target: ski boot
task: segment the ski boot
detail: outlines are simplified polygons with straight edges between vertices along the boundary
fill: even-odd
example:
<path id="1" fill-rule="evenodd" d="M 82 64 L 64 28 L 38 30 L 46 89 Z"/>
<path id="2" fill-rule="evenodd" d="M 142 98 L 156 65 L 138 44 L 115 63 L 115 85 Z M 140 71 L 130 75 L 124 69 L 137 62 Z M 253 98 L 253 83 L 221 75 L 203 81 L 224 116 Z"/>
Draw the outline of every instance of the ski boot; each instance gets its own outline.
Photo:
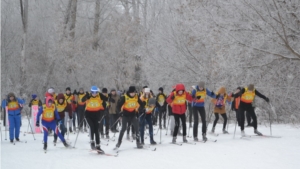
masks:
<path id="1" fill-rule="evenodd" d="M 225 130 L 225 127 L 223 130 L 223 134 L 229 134 L 228 131 Z"/>
<path id="2" fill-rule="evenodd" d="M 139 149 L 143 148 L 143 146 L 140 142 L 139 138 L 136 139 L 137 148 Z"/>
<path id="3" fill-rule="evenodd" d="M 127 134 L 126 139 L 129 140 L 130 140 L 130 136 L 131 135 Z"/>
<path id="4" fill-rule="evenodd" d="M 173 137 L 172 142 L 173 143 L 175 144 L 176 142 L 176 137 Z"/>
<path id="5" fill-rule="evenodd" d="M 95 143 L 92 139 L 90 142 L 91 148 L 93 150 L 97 149 L 95 147 Z"/>
<path id="6" fill-rule="evenodd" d="M 95 149 L 98 153 L 99 154 L 104 154 L 105 152 L 99 147 L 101 146 L 97 144 Z"/>
<path id="7" fill-rule="evenodd" d="M 244 130 L 242 130 L 241 133 L 242 137 L 245 137 L 246 136 Z"/>
<path id="8" fill-rule="evenodd" d="M 198 138 L 196 137 L 194 137 L 194 141 L 198 141 Z"/>
<path id="9" fill-rule="evenodd" d="M 202 136 L 203 141 L 207 141 L 206 133 L 203 133 Z"/>
<path id="10" fill-rule="evenodd" d="M 152 145 L 156 145 L 157 143 L 152 139 L 151 141 L 150 139 L 150 144 Z"/>
<path id="11" fill-rule="evenodd" d="M 10 140 L 10 143 L 13 143 L 13 140 Z"/>
<path id="12" fill-rule="evenodd" d="M 132 135 L 133 140 L 136 140 L 136 136 L 137 135 L 133 134 Z"/>
<path id="13" fill-rule="evenodd" d="M 67 149 L 69 146 L 69 144 L 65 141 L 64 140 L 63 144 Z"/>
<path id="14" fill-rule="evenodd" d="M 117 144 L 116 143 L 116 148 L 119 148 L 121 144 L 121 142 L 119 140 Z"/>
<path id="15" fill-rule="evenodd" d="M 57 138 L 56 139 L 55 137 L 53 142 L 55 146 L 57 142 Z"/>
<path id="16" fill-rule="evenodd" d="M 69 132 L 72 133 L 73 131 L 72 132 L 72 127 L 69 127 Z"/>
<path id="17" fill-rule="evenodd" d="M 215 131 L 215 127 L 213 127 L 211 131 L 213 134 Z"/>
<path id="18" fill-rule="evenodd" d="M 109 135 L 106 135 L 106 139 L 110 139 Z"/>
<path id="19" fill-rule="evenodd" d="M 46 150 L 47 150 L 47 143 L 44 143 L 44 145 L 43 149 Z"/>
<path id="20" fill-rule="evenodd" d="M 15 138 L 17 139 L 15 140 L 19 142 L 21 140 L 19 138 Z"/>
<path id="21" fill-rule="evenodd" d="M 183 135 L 183 142 L 186 143 L 188 142 L 185 135 L 184 137 Z"/>
<path id="22" fill-rule="evenodd" d="M 254 133 L 260 136 L 264 135 L 261 133 L 260 133 L 256 128 L 254 131 Z"/>

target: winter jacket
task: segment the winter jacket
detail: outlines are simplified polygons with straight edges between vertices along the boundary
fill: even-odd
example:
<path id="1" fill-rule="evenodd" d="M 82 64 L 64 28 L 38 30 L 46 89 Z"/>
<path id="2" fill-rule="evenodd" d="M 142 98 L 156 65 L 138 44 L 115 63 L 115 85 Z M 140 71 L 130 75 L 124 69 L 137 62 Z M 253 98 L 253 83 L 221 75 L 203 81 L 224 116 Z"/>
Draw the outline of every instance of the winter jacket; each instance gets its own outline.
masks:
<path id="1" fill-rule="evenodd" d="M 218 113 L 222 114 L 226 113 L 226 104 L 227 102 L 231 102 L 231 96 L 228 96 L 227 92 L 226 94 L 226 89 L 223 87 L 221 87 L 217 93 L 216 98 L 214 98 L 211 100 L 214 106 L 214 113 Z M 218 107 L 218 101 L 222 102 L 222 106 L 220 107 Z"/>
<path id="2" fill-rule="evenodd" d="M 65 112 L 68 112 L 70 118 L 71 116 L 72 118 L 72 109 L 71 104 L 68 103 L 65 99 L 65 98 L 64 94 L 60 93 L 61 94 L 58 94 L 56 102 L 55 100 L 57 111 L 60 117 L 60 118 L 64 118 L 65 116 Z M 60 99 L 63 99 L 62 103 L 59 102 Z"/>
<path id="3" fill-rule="evenodd" d="M 3 109 L 5 109 L 7 105 L 8 111 L 8 115 L 11 116 L 16 116 L 21 115 L 21 110 L 23 106 L 24 103 L 25 105 L 25 101 L 24 99 L 20 99 L 16 97 L 15 98 L 13 101 L 8 100 L 10 99 L 8 98 L 2 101 L 2 105 L 1 103 Z"/>
<path id="4" fill-rule="evenodd" d="M 114 95 L 110 95 L 111 98 L 115 100 L 114 104 L 113 102 L 109 102 L 110 104 L 109 110 L 109 114 L 118 114 L 117 109 L 116 109 L 118 101 L 119 101 L 120 97 L 120 96 L 116 94 Z"/>
<path id="5" fill-rule="evenodd" d="M 176 91 L 171 93 L 167 99 L 166 101 L 171 105 L 173 114 L 177 114 L 182 115 L 180 114 L 185 114 L 187 108 L 186 101 L 192 101 L 193 99 L 191 95 L 187 92 L 186 93 L 185 88 L 183 84 L 177 84 L 175 89 Z M 178 94 L 179 90 L 180 91 L 183 90 L 183 94 L 181 95 Z M 178 102 L 175 101 L 178 99 Z M 185 100 L 180 100 L 183 99 Z"/>
<path id="6" fill-rule="evenodd" d="M 196 86 L 196 89 L 192 90 L 192 97 L 194 98 L 192 106 L 199 107 L 203 107 L 205 106 L 205 102 L 204 99 L 205 101 L 205 96 L 200 98 L 201 100 L 202 98 L 203 102 L 197 102 L 196 98 L 197 100 L 196 95 L 197 91 L 200 91 L 199 86 Z M 214 93 L 209 90 L 206 88 L 205 91 L 207 96 L 209 96 L 213 98 L 215 98 L 215 97 Z"/>
<path id="7" fill-rule="evenodd" d="M 143 104 L 143 103 L 137 95 L 137 94 L 133 97 L 131 97 L 129 93 L 127 92 L 122 96 L 121 96 L 117 104 L 117 112 L 121 112 L 122 106 L 124 105 L 125 101 L 126 101 L 125 96 L 129 98 L 131 98 L 137 97 L 137 102 L 138 106 L 137 104 L 138 107 Z M 135 116 L 137 112 L 137 110 L 130 111 L 123 109 L 122 112 L 123 116 Z"/>

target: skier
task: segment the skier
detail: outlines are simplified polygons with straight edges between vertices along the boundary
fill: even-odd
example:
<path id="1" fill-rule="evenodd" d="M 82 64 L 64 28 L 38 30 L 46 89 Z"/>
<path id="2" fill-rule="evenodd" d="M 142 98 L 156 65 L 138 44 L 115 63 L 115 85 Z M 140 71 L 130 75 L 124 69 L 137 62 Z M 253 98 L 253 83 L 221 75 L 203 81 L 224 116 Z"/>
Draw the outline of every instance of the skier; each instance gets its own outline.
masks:
<path id="1" fill-rule="evenodd" d="M 39 121 L 41 114 L 42 116 L 42 125 L 44 133 L 44 137 L 43 142 L 44 140 L 44 145 L 43 149 L 46 150 L 47 148 L 48 130 L 48 128 L 51 128 L 56 133 L 63 143 L 65 147 L 69 147 L 64 138 L 59 131 L 57 127 L 56 122 L 60 124 L 61 122 L 61 120 L 54 103 L 54 101 L 52 97 L 46 97 L 46 103 L 42 106 L 39 109 L 39 111 L 37 117 L 36 126 L 39 127 L 40 125 L 40 121 Z"/>
<path id="2" fill-rule="evenodd" d="M 162 118 L 163 120 L 163 126 L 165 130 L 166 126 L 166 116 L 167 104 L 166 100 L 167 96 L 164 94 L 163 89 L 161 86 L 158 90 L 159 90 L 159 93 L 156 98 L 156 108 L 158 109 L 159 115 L 159 128 L 162 129 Z"/>
<path id="3" fill-rule="evenodd" d="M 116 148 L 119 148 L 122 142 L 122 139 L 125 131 L 127 127 L 127 123 L 130 122 L 131 122 L 135 129 L 138 131 L 138 118 L 137 120 L 138 110 L 139 106 L 143 104 L 136 93 L 136 89 L 134 86 L 130 86 L 127 92 L 122 96 L 117 104 L 117 111 L 120 112 L 120 116 L 122 116 L 122 128 L 118 139 L 118 143 L 116 144 Z M 137 148 L 143 148 L 142 144 L 140 142 L 139 132 L 137 132 L 136 133 L 136 140 Z"/>
<path id="4" fill-rule="evenodd" d="M 205 101 L 206 95 L 207 95 L 214 98 L 215 96 L 214 92 L 212 90 L 212 92 L 206 88 L 205 87 L 205 82 L 201 81 L 192 92 L 192 97 L 194 98 L 192 107 L 193 105 L 194 120 L 193 133 L 194 141 L 198 141 L 198 113 L 200 114 L 202 123 L 202 137 L 203 141 L 205 141 L 207 140 L 206 133 L 206 118 L 205 105 Z"/>
<path id="5" fill-rule="evenodd" d="M 242 88 L 240 92 L 234 94 L 234 96 L 239 96 L 241 97 L 240 102 L 239 109 L 241 126 L 241 130 L 242 136 L 245 136 L 244 128 L 245 116 L 245 111 L 248 111 L 253 120 L 254 133 L 258 135 L 263 135 L 257 129 L 257 119 L 252 103 L 255 98 L 256 95 L 261 98 L 262 98 L 267 102 L 269 102 L 269 98 L 268 98 L 259 92 L 255 89 L 253 84 L 249 84 L 248 87 Z"/>
<path id="6" fill-rule="evenodd" d="M 75 103 L 76 105 L 75 97 L 71 92 L 71 88 L 69 87 L 66 88 L 66 92 L 65 95 L 64 93 L 65 99 L 72 107 L 71 114 L 71 116 L 69 116 L 69 112 L 65 112 L 65 121 L 66 127 L 68 123 L 69 125 L 69 132 L 73 133 L 72 126 L 72 120 L 73 122 L 73 127 L 74 131 L 76 131 L 75 118 L 76 115 L 75 110 L 76 108 Z M 75 91 L 74 91 L 74 92 L 78 93 Z M 74 118 L 73 120 L 71 119 Z"/>
<path id="7" fill-rule="evenodd" d="M 33 105 L 37 105 L 38 107 L 42 106 L 42 101 L 38 98 L 36 94 L 32 94 L 32 98 L 30 102 L 29 103 L 28 107 L 32 108 L 30 107 Z"/>
<path id="8" fill-rule="evenodd" d="M 60 117 L 60 123 L 57 124 L 59 129 L 60 129 L 62 135 L 64 138 L 65 131 L 66 133 L 66 128 L 64 123 L 65 113 L 66 112 L 70 113 L 69 114 L 69 117 L 72 117 L 72 108 L 70 104 L 65 100 L 65 97 L 63 93 L 59 93 L 57 96 L 57 100 L 55 102 L 56 108 L 58 113 Z M 57 141 L 57 135 L 58 134 L 54 133 L 54 143 L 58 142 Z"/>
<path id="9" fill-rule="evenodd" d="M 103 103 L 104 110 L 100 115 L 100 119 L 101 121 L 99 125 L 99 130 L 101 134 L 101 138 L 104 138 L 104 131 L 103 126 L 104 128 L 104 122 L 105 124 L 105 135 L 106 139 L 109 139 L 109 107 L 110 97 L 107 102 L 103 102 L 102 105 Z M 108 93 L 106 92 L 108 92 L 107 88 L 103 88 L 102 90 L 102 94 L 106 96 L 107 97 L 108 97 Z"/>
<path id="10" fill-rule="evenodd" d="M 99 93 L 99 88 L 96 86 L 92 86 L 90 90 L 91 94 L 87 92 L 86 93 L 86 94 L 82 99 L 83 102 L 87 102 L 86 103 L 85 117 L 87 121 L 90 128 L 90 137 L 91 141 L 90 142 L 92 151 L 93 150 L 97 150 L 99 154 L 100 153 L 104 153 L 104 152 L 100 147 L 99 127 L 100 118 L 100 114 L 104 112 L 103 102 L 106 101 L 108 101 L 108 98 L 104 95 L 101 93 Z M 94 136 L 96 140 L 96 145 L 95 147 Z"/>
<path id="11" fill-rule="evenodd" d="M 223 126 L 223 128 L 222 130 L 224 134 L 228 134 L 228 131 L 226 131 L 227 118 L 225 105 L 227 100 L 227 102 L 229 102 L 231 101 L 231 97 L 227 95 L 225 87 L 221 87 L 217 93 L 215 99 L 212 99 L 212 103 L 214 104 L 214 112 L 215 118 L 211 132 L 214 133 L 215 131 L 215 127 L 219 119 L 219 115 L 220 113 L 224 120 Z"/>
<path id="12" fill-rule="evenodd" d="M 79 92 L 75 93 L 77 94 L 77 106 L 76 110 L 77 114 L 79 129 L 82 132 L 87 132 L 86 123 L 86 121 L 84 119 L 84 115 L 85 111 L 86 103 L 82 101 L 82 99 L 85 95 L 83 88 L 81 88 L 80 87 Z"/>
<path id="13" fill-rule="evenodd" d="M 17 98 L 14 93 L 10 93 L 7 95 L 7 99 L 3 100 L 1 104 L 3 109 L 6 109 L 7 106 L 8 113 L 9 131 L 10 139 L 10 141 L 12 144 L 15 137 L 16 141 L 20 141 L 19 137 L 21 124 L 21 109 L 23 108 L 23 104 L 25 104 L 25 100 L 23 99 Z"/>
<path id="14" fill-rule="evenodd" d="M 145 88 L 144 93 L 140 96 L 140 100 L 141 100 L 143 104 L 140 106 L 139 119 L 140 124 L 140 128 L 141 144 L 144 145 L 144 138 L 145 122 L 147 122 L 149 126 L 150 144 L 155 145 L 156 143 L 153 138 L 153 132 L 152 117 L 152 113 L 155 107 L 156 101 L 152 96 L 150 93 L 150 89 L 149 88 Z"/>
<path id="15" fill-rule="evenodd" d="M 174 113 L 175 122 L 175 126 L 173 134 L 173 138 L 172 143 L 176 143 L 176 139 L 178 130 L 179 128 L 179 119 L 181 119 L 183 130 L 183 142 L 187 142 L 186 135 L 186 118 L 185 114 L 187 107 L 186 105 L 186 101 L 192 101 L 192 97 L 189 93 L 185 91 L 185 86 L 182 84 L 177 84 L 175 88 L 176 91 L 171 93 L 168 97 L 166 101 L 170 104 L 171 104 L 173 115 Z"/>
<path id="16" fill-rule="evenodd" d="M 109 98 L 111 98 L 115 100 L 115 102 L 114 103 L 110 101 L 109 104 L 110 104 L 109 111 L 110 118 L 111 124 L 111 128 L 112 132 L 120 132 L 117 129 L 117 125 L 116 121 L 117 121 L 119 117 L 117 113 L 116 108 L 118 102 L 120 98 L 119 94 L 118 96 L 115 89 L 113 89 L 115 88 L 111 89 L 111 91 L 109 95 Z"/>

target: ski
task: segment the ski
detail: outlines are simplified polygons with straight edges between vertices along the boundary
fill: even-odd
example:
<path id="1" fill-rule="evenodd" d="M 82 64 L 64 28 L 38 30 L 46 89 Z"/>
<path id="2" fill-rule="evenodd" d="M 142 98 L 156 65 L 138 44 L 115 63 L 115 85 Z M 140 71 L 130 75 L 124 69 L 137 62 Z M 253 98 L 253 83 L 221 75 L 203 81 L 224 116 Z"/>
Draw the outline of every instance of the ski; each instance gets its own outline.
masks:
<path id="1" fill-rule="evenodd" d="M 281 138 L 281 136 L 277 136 L 265 135 L 252 135 L 255 136 L 260 137 L 273 138 Z"/>
<path id="2" fill-rule="evenodd" d="M 156 151 L 156 148 L 152 148 L 148 147 L 150 148 L 146 147 L 140 148 L 134 147 L 134 149 L 148 150 L 151 151 Z"/>
<path id="3" fill-rule="evenodd" d="M 240 137 L 241 139 L 246 138 L 251 138 L 251 136 L 249 135 L 245 135 Z"/>
<path id="4" fill-rule="evenodd" d="M 117 157 L 118 155 L 118 153 L 114 154 L 106 153 L 101 151 L 95 150 L 90 150 L 91 152 L 95 152 L 100 155 L 110 156 Z"/>
<path id="5" fill-rule="evenodd" d="M 214 136 L 217 137 L 220 135 L 215 133 L 209 132 L 209 134 Z"/>
<path id="6" fill-rule="evenodd" d="M 101 145 L 108 146 L 108 143 L 100 143 Z"/>
<path id="7" fill-rule="evenodd" d="M 179 142 L 182 144 L 187 144 L 196 145 L 196 143 L 192 142 Z"/>
<path id="8" fill-rule="evenodd" d="M 174 143 L 170 142 L 170 144 L 179 145 L 177 146 L 182 146 L 182 143 Z"/>

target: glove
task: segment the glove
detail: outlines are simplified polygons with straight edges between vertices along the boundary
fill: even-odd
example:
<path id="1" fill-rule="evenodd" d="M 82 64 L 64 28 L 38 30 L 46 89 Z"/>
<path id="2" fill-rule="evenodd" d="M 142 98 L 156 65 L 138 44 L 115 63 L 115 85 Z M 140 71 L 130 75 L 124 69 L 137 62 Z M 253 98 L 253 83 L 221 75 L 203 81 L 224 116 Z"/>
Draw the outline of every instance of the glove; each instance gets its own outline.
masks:
<path id="1" fill-rule="evenodd" d="M 37 127 L 41 126 L 39 125 L 39 121 L 36 122 L 36 127 Z"/>
<path id="2" fill-rule="evenodd" d="M 219 98 L 220 97 L 219 93 L 217 96 L 216 94 L 216 98 Z"/>
<path id="3" fill-rule="evenodd" d="M 269 98 L 264 99 L 267 100 L 265 101 L 269 103 Z"/>
<path id="4" fill-rule="evenodd" d="M 57 120 L 57 124 L 60 125 L 62 124 L 62 120 Z"/>
<path id="5" fill-rule="evenodd" d="M 87 99 L 90 99 L 90 96 L 88 92 L 86 92 L 86 95 L 85 95 Z"/>
<path id="6" fill-rule="evenodd" d="M 119 112 L 119 117 L 123 117 L 123 112 Z"/>
<path id="7" fill-rule="evenodd" d="M 198 99 L 199 99 L 202 97 L 200 96 L 195 97 Z"/>
<path id="8" fill-rule="evenodd" d="M 76 90 L 74 90 L 73 93 L 73 95 L 78 95 L 78 94 Z"/>
<path id="9" fill-rule="evenodd" d="M 211 94 L 214 95 L 216 94 L 212 91 Z"/>
<path id="10" fill-rule="evenodd" d="M 174 100 L 175 96 L 173 94 L 171 97 L 171 100 Z"/>
<path id="11" fill-rule="evenodd" d="M 78 103 L 74 100 L 71 102 L 74 104 Z"/>
<path id="12" fill-rule="evenodd" d="M 111 98 L 110 97 L 110 102 L 115 103 L 115 99 Z"/>
<path id="13" fill-rule="evenodd" d="M 72 116 L 69 117 L 71 121 L 72 117 Z"/>

